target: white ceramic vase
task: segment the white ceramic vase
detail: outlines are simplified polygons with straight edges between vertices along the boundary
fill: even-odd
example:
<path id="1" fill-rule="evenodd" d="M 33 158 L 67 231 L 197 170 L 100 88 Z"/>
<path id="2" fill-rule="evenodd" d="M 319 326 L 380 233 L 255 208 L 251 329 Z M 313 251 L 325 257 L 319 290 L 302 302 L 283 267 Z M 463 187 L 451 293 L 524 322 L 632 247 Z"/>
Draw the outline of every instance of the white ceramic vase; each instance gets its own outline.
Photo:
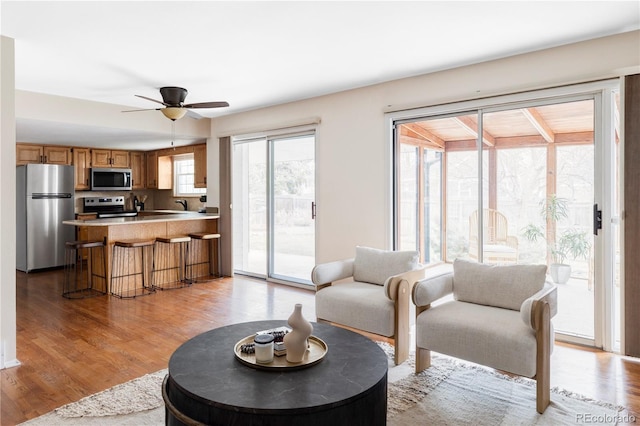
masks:
<path id="1" fill-rule="evenodd" d="M 313 331 L 313 326 L 302 315 L 302 304 L 296 304 L 293 312 L 288 320 L 288 324 L 291 329 L 291 331 L 284 336 L 284 345 L 286 349 L 286 360 L 291 363 L 298 363 L 302 362 L 308 347 L 308 339 L 311 335 Z"/>

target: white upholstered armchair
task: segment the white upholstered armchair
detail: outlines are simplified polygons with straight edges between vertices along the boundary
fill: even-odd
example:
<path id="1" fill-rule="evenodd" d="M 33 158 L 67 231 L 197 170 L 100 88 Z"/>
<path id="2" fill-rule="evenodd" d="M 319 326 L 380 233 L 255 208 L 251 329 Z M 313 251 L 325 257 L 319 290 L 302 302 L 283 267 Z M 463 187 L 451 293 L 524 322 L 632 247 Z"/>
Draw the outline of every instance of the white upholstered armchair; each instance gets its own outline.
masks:
<path id="1" fill-rule="evenodd" d="M 415 283 L 412 295 L 413 301 L 416 306 L 416 373 L 430 367 L 430 350 L 514 374 L 537 379 L 537 411 L 542 414 L 550 402 L 550 356 L 553 346 L 554 333 L 550 318 L 557 313 L 557 291 L 555 285 L 545 282 L 546 265 L 517 265 L 495 266 L 460 260 L 455 260 L 452 272 Z M 435 304 L 439 299 L 452 294 L 454 299 Z"/>
<path id="2" fill-rule="evenodd" d="M 396 364 L 400 364 L 408 357 L 410 342 L 410 324 L 413 318 L 410 314 L 411 289 L 414 283 L 424 277 L 424 270 L 418 262 L 419 256 L 418 251 L 387 251 L 364 247 L 356 247 L 356 254 L 355 258 L 316 265 L 312 272 L 312 280 L 316 287 L 316 314 L 318 321 L 341 325 L 394 339 L 395 353 L 394 359 Z"/>

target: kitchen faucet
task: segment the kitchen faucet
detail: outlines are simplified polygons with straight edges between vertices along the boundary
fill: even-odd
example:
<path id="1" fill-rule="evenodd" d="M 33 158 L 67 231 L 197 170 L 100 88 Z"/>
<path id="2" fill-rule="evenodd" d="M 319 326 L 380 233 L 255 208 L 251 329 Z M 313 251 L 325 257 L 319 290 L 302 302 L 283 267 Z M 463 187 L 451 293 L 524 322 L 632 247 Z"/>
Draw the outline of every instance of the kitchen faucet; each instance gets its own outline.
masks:
<path id="1" fill-rule="evenodd" d="M 183 207 L 186 212 L 187 210 L 187 201 L 185 200 L 176 200 L 175 203 L 181 204 Z"/>

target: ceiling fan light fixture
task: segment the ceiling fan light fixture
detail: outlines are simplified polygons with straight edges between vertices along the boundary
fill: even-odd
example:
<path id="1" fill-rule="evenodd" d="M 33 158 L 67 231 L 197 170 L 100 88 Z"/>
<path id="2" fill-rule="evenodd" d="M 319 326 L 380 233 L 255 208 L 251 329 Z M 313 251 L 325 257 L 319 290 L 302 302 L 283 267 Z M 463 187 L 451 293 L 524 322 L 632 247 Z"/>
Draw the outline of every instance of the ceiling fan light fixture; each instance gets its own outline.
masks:
<path id="1" fill-rule="evenodd" d="M 177 107 L 167 107 L 162 109 L 161 110 L 161 111 L 165 116 L 166 117 L 173 121 L 180 119 L 185 115 L 187 111 L 185 108 Z"/>

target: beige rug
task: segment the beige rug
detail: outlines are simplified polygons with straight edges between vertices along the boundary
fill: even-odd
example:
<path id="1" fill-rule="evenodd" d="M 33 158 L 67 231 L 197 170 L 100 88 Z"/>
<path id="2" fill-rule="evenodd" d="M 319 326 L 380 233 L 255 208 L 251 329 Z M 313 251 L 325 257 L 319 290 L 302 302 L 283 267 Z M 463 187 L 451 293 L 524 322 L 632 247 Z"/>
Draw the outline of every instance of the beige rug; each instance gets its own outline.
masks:
<path id="1" fill-rule="evenodd" d="M 635 423 L 636 419 L 620 406 L 590 399 L 577 394 L 556 388 L 552 389 L 550 405 L 542 416 L 536 412 L 536 390 L 535 381 L 524 378 L 513 378 L 479 366 L 446 358 L 435 358 L 432 367 L 418 375 L 414 374 L 389 386 L 388 395 L 388 423 L 392 425 L 509 425 L 554 425 L 603 424 L 611 425 Z"/>
<path id="2" fill-rule="evenodd" d="M 527 379 L 513 379 L 485 368 L 444 357 L 434 357 L 433 365 L 428 370 L 417 375 L 413 374 L 413 357 L 400 366 L 393 366 L 390 359 L 388 395 L 388 424 L 400 426 L 415 425 L 528 425 L 624 424 L 636 421 L 623 408 L 592 400 L 558 389 L 552 391 L 552 403 L 542 416 L 535 411 L 535 382 Z M 71 403 L 23 424 L 31 426 L 84 425 L 164 425 L 164 409 L 161 394 L 161 385 L 166 369 L 142 377 Z M 392 356 L 392 350 L 389 345 L 381 344 L 386 353 Z"/>

